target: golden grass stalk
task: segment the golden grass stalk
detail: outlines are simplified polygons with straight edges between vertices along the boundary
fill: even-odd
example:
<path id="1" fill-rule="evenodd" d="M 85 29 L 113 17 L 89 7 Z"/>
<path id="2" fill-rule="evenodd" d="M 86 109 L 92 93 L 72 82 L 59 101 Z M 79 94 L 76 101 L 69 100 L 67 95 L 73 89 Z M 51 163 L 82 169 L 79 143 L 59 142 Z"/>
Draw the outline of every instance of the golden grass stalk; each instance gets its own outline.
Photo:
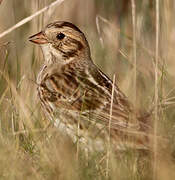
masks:
<path id="1" fill-rule="evenodd" d="M 55 1 L 49 5 L 43 8 L 30 16 L 29 16 L 26 18 L 25 18 L 10 28 L 0 34 L 0 38 L 1 38 L 10 33 L 19 27 L 30 21 L 34 18 L 46 11 L 53 7 L 57 5 L 59 5 L 65 0 L 57 0 Z"/>
<path id="2" fill-rule="evenodd" d="M 109 119 L 108 132 L 109 136 L 108 134 L 108 142 L 107 151 L 106 166 L 106 177 L 109 178 L 109 171 L 110 173 L 109 165 L 110 151 L 111 147 L 110 144 L 110 140 L 111 126 L 112 115 L 113 101 L 114 97 L 115 83 L 115 73 L 113 76 L 112 94 L 111 98 L 110 111 L 110 115 Z"/>
<path id="3" fill-rule="evenodd" d="M 134 87 L 133 91 L 134 89 L 133 101 L 136 108 L 136 104 L 137 88 L 137 82 L 136 84 L 137 80 L 137 64 L 136 49 L 136 9 L 135 0 L 131 0 L 132 12 L 132 21 L 133 35 L 133 39 L 132 43 L 133 47 L 133 62 L 134 78 L 133 83 Z"/>
<path id="4" fill-rule="evenodd" d="M 155 42 L 156 40 L 155 47 L 155 93 L 154 91 L 155 95 L 155 108 L 154 131 L 154 142 L 153 146 L 154 152 L 154 158 L 153 175 L 153 179 L 156 180 L 157 178 L 157 135 L 158 121 L 159 117 L 158 119 L 158 65 L 159 49 L 159 34 L 160 18 L 159 20 L 160 13 L 159 4 L 159 0 L 154 1 L 156 2 L 156 37 Z"/>

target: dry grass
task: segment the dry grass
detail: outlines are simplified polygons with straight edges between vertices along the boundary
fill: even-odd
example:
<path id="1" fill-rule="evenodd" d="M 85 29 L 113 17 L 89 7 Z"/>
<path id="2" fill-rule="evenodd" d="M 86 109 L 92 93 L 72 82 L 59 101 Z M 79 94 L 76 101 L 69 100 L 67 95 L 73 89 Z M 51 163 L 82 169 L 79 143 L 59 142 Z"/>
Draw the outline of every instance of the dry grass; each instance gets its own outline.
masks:
<path id="1" fill-rule="evenodd" d="M 134 0 L 136 1 L 103 0 L 91 1 L 73 0 L 64 0 L 59 6 L 59 3 L 48 10 L 39 15 L 39 10 L 47 6 L 53 2 L 52 0 L 22 0 L 13 1 L 5 0 L 0 2 L 0 91 L 0 175 L 1 179 L 72 179 L 105 179 L 122 179 L 146 180 L 151 179 L 168 180 L 175 179 L 175 125 L 174 121 L 175 117 L 174 105 L 175 89 L 174 84 L 175 72 L 174 74 L 175 63 L 174 58 L 175 34 L 174 17 L 175 5 L 174 1 L 167 0 L 161 1 L 156 0 L 144 1 Z M 86 35 L 91 47 L 92 57 L 97 65 L 112 78 L 115 72 L 117 82 L 121 88 L 135 104 L 135 106 L 140 108 L 144 111 L 149 109 L 156 108 L 154 125 L 156 134 L 166 139 L 166 144 L 160 147 L 159 142 L 155 138 L 153 151 L 156 158 L 149 157 L 130 149 L 116 154 L 101 152 L 87 153 L 80 149 L 77 153 L 78 144 L 73 144 L 69 138 L 65 134 L 61 134 L 45 117 L 42 112 L 36 94 L 36 78 L 41 62 L 42 56 L 39 48 L 34 46 L 26 40 L 29 36 L 39 31 L 45 25 L 54 20 L 65 20 L 73 22 L 81 28 Z M 11 30 L 2 37 L 2 32 L 13 26 Z M 30 18 L 24 19 L 32 14 L 34 15 Z"/>

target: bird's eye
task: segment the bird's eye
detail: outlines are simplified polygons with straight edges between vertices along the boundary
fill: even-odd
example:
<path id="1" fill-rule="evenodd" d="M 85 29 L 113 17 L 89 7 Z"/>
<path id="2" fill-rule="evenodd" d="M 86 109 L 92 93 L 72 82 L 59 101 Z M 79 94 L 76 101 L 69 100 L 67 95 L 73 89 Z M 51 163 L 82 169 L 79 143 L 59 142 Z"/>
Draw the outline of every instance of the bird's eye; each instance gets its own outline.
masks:
<path id="1" fill-rule="evenodd" d="M 57 34 L 56 38 L 60 40 L 62 40 L 65 36 L 66 35 L 62 33 L 58 33 L 60 34 Z"/>

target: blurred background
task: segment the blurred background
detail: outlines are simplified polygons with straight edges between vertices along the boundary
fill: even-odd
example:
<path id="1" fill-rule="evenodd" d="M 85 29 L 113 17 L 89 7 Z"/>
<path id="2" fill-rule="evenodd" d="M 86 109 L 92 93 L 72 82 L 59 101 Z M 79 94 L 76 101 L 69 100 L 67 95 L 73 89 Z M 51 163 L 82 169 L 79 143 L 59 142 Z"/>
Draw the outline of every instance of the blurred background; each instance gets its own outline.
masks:
<path id="1" fill-rule="evenodd" d="M 17 29 L 0 39 L 0 151 L 0 176 L 3 179 L 94 179 L 106 179 L 103 165 L 101 165 L 101 160 L 104 155 L 95 154 L 87 159 L 81 154 L 79 159 L 83 158 L 82 162 L 79 164 L 74 156 L 75 149 L 74 145 L 70 145 L 69 139 L 63 139 L 54 127 L 48 128 L 47 126 L 48 122 L 41 110 L 36 91 L 37 86 L 36 82 L 36 78 L 42 64 L 42 54 L 39 47 L 32 44 L 28 41 L 28 37 L 38 32 L 49 23 L 58 20 L 69 21 L 75 24 L 84 32 L 90 45 L 92 58 L 95 64 L 112 79 L 113 75 L 116 74 L 116 81 L 120 88 L 132 102 L 135 94 L 134 79 L 133 29 L 131 0 L 65 0 L 60 6 L 56 5 Z M 175 57 L 174 53 L 175 37 L 175 23 L 174 18 L 175 6 L 175 2 L 170 0 L 160 1 L 160 25 L 158 69 L 159 108 L 158 135 L 167 138 L 166 149 L 158 162 L 158 179 L 175 179 L 175 166 L 174 162 L 175 154 L 175 114 L 174 105 L 175 87 L 174 83 L 175 75 Z M 136 43 L 137 61 L 136 102 L 134 102 L 139 109 L 144 112 L 154 108 L 155 72 L 155 50 L 156 18 L 155 0 L 135 0 L 136 8 Z M 0 33 L 3 32 L 28 16 L 29 16 L 53 2 L 53 0 L 0 0 Z M 141 166 L 145 172 L 139 173 L 140 165 L 137 164 L 138 155 L 131 156 L 130 154 L 126 157 L 127 165 L 112 160 L 110 179 L 147 179 L 151 179 L 150 169 L 143 162 Z"/>

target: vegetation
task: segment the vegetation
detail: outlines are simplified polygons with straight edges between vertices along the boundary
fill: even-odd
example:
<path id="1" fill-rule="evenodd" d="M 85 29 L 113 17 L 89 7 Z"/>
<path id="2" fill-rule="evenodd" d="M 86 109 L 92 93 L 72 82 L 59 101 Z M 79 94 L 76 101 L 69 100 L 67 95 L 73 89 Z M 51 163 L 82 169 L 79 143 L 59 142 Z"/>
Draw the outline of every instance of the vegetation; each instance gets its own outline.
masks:
<path id="1" fill-rule="evenodd" d="M 27 23 L 23 24 L 0 39 L 0 179 L 41 179 L 45 180 L 50 179 L 76 180 L 79 179 L 86 180 L 97 179 L 102 180 L 109 179 L 114 180 L 119 179 L 123 180 L 130 179 L 135 180 L 164 179 L 168 180 L 175 179 L 175 120 L 174 101 L 175 91 L 174 84 L 175 72 L 174 74 L 175 63 L 174 59 L 175 27 L 174 20 L 175 2 L 170 0 L 158 1 L 154 0 L 145 1 L 135 0 L 136 9 L 132 6 L 134 1 L 124 0 L 98 0 L 94 1 L 70 0 L 64 0 L 60 5 L 56 5 L 33 19 Z M 96 152 L 90 153 L 83 149 L 77 150 L 77 144 L 73 144 L 69 138 L 65 134 L 61 134 L 44 115 L 41 110 L 40 104 L 37 98 L 36 89 L 37 88 L 36 79 L 42 59 L 42 55 L 40 49 L 32 44 L 27 40 L 29 36 L 41 30 L 44 25 L 55 20 L 66 20 L 75 23 L 86 35 L 90 44 L 92 54 L 92 58 L 98 66 L 112 78 L 114 73 L 120 87 L 135 105 L 137 107 L 148 112 L 152 109 L 157 109 L 153 116 L 152 122 L 156 134 L 164 139 L 161 145 L 155 140 L 153 146 L 151 153 L 144 152 L 140 152 L 129 149 L 123 152 L 111 153 L 109 158 L 105 152 Z M 34 13 L 53 2 L 53 0 L 15 0 L 11 1 L 7 0 L 0 0 L 0 32 L 3 32 L 17 23 L 26 17 Z M 110 168 L 106 168 L 107 160 Z M 155 8 L 159 1 L 159 7 Z M 155 141 L 157 146 L 154 145 Z"/>

